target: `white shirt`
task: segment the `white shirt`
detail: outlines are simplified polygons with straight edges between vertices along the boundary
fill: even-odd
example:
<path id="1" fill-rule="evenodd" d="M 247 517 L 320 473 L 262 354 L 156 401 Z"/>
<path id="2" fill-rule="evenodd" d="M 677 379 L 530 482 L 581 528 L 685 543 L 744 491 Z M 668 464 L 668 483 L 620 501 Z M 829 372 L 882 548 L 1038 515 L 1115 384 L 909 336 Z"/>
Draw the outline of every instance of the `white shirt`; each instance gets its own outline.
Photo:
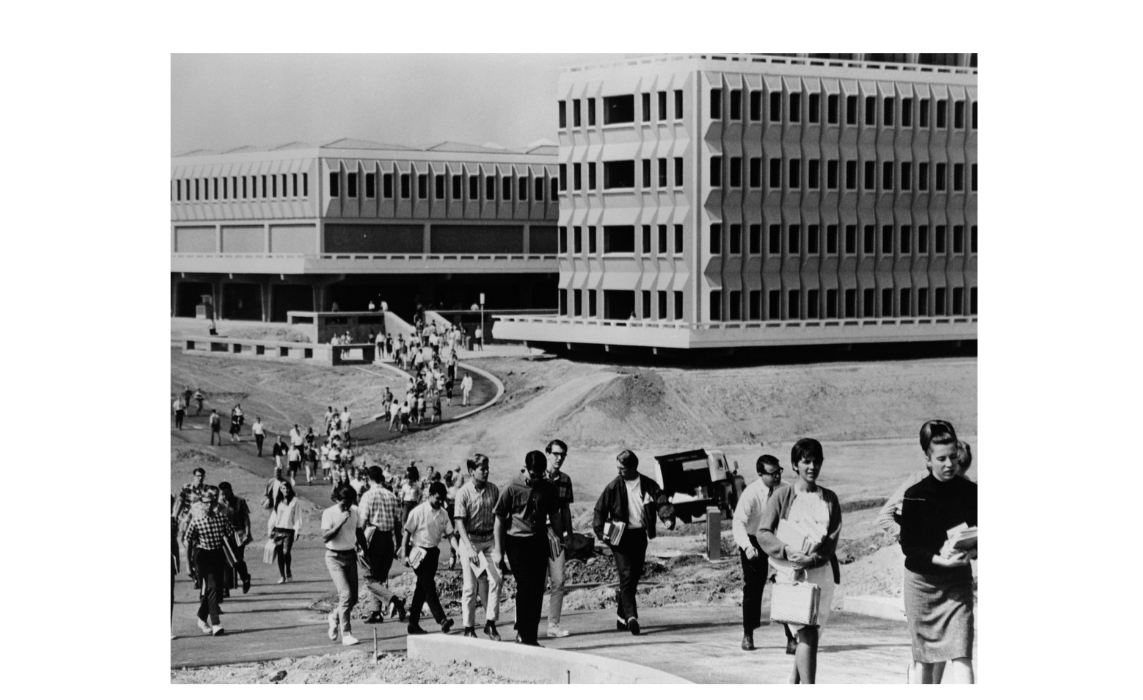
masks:
<path id="1" fill-rule="evenodd" d="M 473 381 L 470 375 L 466 375 L 461 384 L 463 390 L 471 390 L 473 383 Z"/>
<path id="2" fill-rule="evenodd" d="M 284 500 L 280 502 L 275 510 L 270 514 L 268 522 L 268 532 L 272 532 L 274 527 L 299 531 L 302 523 L 302 511 L 299 505 L 300 499 L 295 496 L 292 501 L 288 502 Z"/>
<path id="3" fill-rule="evenodd" d="M 257 421 L 252 425 L 252 430 L 254 435 L 264 435 L 264 429 L 262 423 Z"/>
<path id="4" fill-rule="evenodd" d="M 363 524 L 357 506 L 351 506 L 349 510 L 349 518 L 341 527 L 333 538 L 324 544 L 327 549 L 337 551 L 353 551 L 356 547 L 356 530 L 362 528 Z M 322 532 L 333 527 L 344 515 L 339 504 L 335 504 L 323 511 L 321 524 Z"/>
<path id="5" fill-rule="evenodd" d="M 756 536 L 760 527 L 762 511 L 772 491 L 765 486 L 763 478 L 759 477 L 745 488 L 735 509 L 732 525 L 733 535 L 736 545 L 745 550 L 753 546 L 749 540 L 749 536 Z"/>
<path id="6" fill-rule="evenodd" d="M 424 548 L 430 548 L 437 547 L 442 537 L 449 535 L 453 532 L 453 527 L 449 519 L 445 507 L 435 510 L 427 500 L 411 510 L 404 528 L 410 534 L 410 538 L 413 545 Z"/>
<path id="7" fill-rule="evenodd" d="M 628 526 L 631 528 L 643 528 L 643 496 L 639 477 L 631 481 L 623 480 L 626 486 L 628 499 Z"/>

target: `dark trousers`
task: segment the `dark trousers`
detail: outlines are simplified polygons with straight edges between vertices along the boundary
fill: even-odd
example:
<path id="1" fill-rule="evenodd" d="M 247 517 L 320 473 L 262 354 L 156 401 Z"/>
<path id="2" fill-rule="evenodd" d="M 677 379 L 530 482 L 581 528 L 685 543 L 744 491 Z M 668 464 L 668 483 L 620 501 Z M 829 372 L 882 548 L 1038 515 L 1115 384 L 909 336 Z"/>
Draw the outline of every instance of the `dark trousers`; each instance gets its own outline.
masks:
<path id="1" fill-rule="evenodd" d="M 363 577 L 371 599 L 370 612 L 382 612 L 394 596 L 387 586 L 387 580 L 394 558 L 395 548 L 392 533 L 379 531 L 374 534 L 366 554 L 366 565 L 363 572 Z"/>
<path id="2" fill-rule="evenodd" d="M 273 534 L 275 540 L 276 558 L 281 578 L 292 577 L 292 548 L 295 538 L 295 531 L 291 529 L 279 528 L 274 527 Z"/>
<path id="3" fill-rule="evenodd" d="M 186 553 L 188 565 L 188 575 L 197 582 L 201 580 L 201 574 L 198 569 L 196 561 L 197 557 L 196 554 L 198 550 L 197 545 L 193 542 L 188 541 L 186 547 Z"/>
<path id="4" fill-rule="evenodd" d="M 185 414 L 185 410 L 180 409 L 175 412 L 175 424 L 176 428 L 180 430 L 182 429 Z"/>
<path id="5" fill-rule="evenodd" d="M 216 436 L 218 437 L 218 441 L 220 445 L 222 444 L 221 439 L 220 431 L 220 427 L 213 427 L 212 425 L 211 431 L 210 444 L 214 445 Z"/>
<path id="6" fill-rule="evenodd" d="M 443 624 L 447 618 L 439 599 L 435 579 L 440 552 L 438 547 L 426 549 L 426 554 L 420 566 L 416 571 L 416 586 L 409 611 L 409 624 L 418 624 L 423 605 L 427 602 L 434 618 L 439 624 Z"/>
<path id="7" fill-rule="evenodd" d="M 507 536 L 505 544 L 505 552 L 517 584 L 516 605 L 516 630 L 521 640 L 526 643 L 537 643 L 538 627 L 541 617 L 548 560 L 548 541 L 545 533 L 526 537 Z"/>
<path id="8" fill-rule="evenodd" d="M 203 593 L 198 612 L 199 619 L 206 621 L 213 626 L 219 626 L 219 605 L 222 594 L 224 571 L 228 564 L 222 549 L 212 550 L 196 549 L 195 558 L 199 576 L 203 579 Z"/>
<path id="9" fill-rule="evenodd" d="M 743 601 L 742 605 L 743 627 L 745 633 L 749 634 L 761 624 L 761 606 L 764 588 L 769 568 L 767 556 L 759 550 L 759 556 L 753 560 L 749 560 L 743 551 L 739 549 L 741 563 L 743 574 Z"/>
<path id="10" fill-rule="evenodd" d="M 255 438 L 257 449 L 257 456 L 260 457 L 262 456 L 263 445 L 264 441 L 264 434 L 255 434 Z"/>
<path id="11" fill-rule="evenodd" d="M 643 570 L 648 539 L 645 530 L 626 530 L 619 544 L 611 547 L 614 555 L 619 577 L 619 587 L 616 594 L 617 608 L 617 617 L 626 622 L 632 618 L 637 618 L 636 591 Z"/>

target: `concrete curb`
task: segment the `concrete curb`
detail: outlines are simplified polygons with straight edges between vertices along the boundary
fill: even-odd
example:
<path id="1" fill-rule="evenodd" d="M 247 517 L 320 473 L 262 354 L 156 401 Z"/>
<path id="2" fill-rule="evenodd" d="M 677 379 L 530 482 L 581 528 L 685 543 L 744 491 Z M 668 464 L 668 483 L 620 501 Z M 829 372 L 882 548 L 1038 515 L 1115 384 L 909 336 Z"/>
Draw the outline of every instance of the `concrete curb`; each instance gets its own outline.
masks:
<path id="1" fill-rule="evenodd" d="M 481 375 L 493 382 L 497 389 L 497 393 L 491 400 L 480 406 L 476 407 L 472 410 L 454 417 L 453 421 L 459 420 L 475 414 L 488 408 L 495 404 L 503 395 L 505 391 L 504 386 L 500 380 L 490 373 L 486 371 L 469 364 L 457 362 L 458 366 Z"/>
<path id="2" fill-rule="evenodd" d="M 437 664 L 463 660 L 477 667 L 491 668 L 501 675 L 514 680 L 556 684 L 692 684 L 687 680 L 658 670 L 619 660 L 569 651 L 445 635 L 432 634 L 428 635 L 410 635 L 407 639 L 407 656 Z"/>
<path id="3" fill-rule="evenodd" d="M 893 598 L 873 596 L 847 596 L 843 601 L 842 608 L 845 612 L 894 621 L 905 621 L 906 617 L 902 600 L 898 598 Z"/>

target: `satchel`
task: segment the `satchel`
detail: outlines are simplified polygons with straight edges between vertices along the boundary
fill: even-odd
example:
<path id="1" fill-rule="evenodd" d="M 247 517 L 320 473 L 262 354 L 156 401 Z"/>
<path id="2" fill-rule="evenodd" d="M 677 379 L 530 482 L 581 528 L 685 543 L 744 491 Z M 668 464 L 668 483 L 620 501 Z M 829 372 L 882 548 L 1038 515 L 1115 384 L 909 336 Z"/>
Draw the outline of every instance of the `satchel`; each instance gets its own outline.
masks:
<path id="1" fill-rule="evenodd" d="M 266 542 L 263 549 L 263 564 L 273 564 L 276 557 L 276 547 L 274 539 L 270 538 Z"/>
<path id="2" fill-rule="evenodd" d="M 816 584 L 805 581 L 778 582 L 773 585 L 770 612 L 771 621 L 785 623 L 793 625 L 816 625 L 821 592 L 820 587 Z"/>

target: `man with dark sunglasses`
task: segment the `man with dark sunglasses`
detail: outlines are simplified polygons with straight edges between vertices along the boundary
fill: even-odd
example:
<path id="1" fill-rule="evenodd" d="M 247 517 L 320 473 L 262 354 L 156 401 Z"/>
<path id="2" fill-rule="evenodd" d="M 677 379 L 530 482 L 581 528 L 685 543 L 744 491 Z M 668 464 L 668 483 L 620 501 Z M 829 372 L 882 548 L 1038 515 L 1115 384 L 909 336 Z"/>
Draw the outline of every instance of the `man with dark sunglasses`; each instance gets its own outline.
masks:
<path id="1" fill-rule="evenodd" d="M 739 500 L 733 518 L 733 537 L 739 549 L 744 581 L 742 610 L 744 635 L 742 641 L 742 649 L 747 651 L 754 650 L 753 630 L 761 625 L 761 605 L 764 587 L 769 571 L 768 559 L 762 551 L 756 538 L 760 526 L 762 511 L 771 494 L 781 483 L 782 468 L 777 457 L 765 453 L 755 462 L 759 478 L 746 487 Z"/>

